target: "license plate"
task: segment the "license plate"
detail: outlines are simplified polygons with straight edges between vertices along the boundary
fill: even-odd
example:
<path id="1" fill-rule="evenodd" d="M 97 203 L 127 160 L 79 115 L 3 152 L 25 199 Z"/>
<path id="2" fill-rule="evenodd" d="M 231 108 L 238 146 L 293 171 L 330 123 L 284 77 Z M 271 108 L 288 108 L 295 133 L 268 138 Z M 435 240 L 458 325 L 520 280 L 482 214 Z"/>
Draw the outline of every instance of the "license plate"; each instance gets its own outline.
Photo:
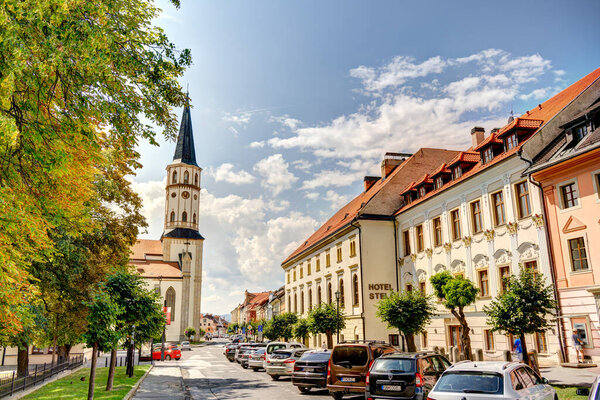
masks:
<path id="1" fill-rule="evenodd" d="M 280 366 L 284 364 L 280 362 L 272 362 L 272 364 L 276 366 Z"/>
<path id="2" fill-rule="evenodd" d="M 382 385 L 382 390 L 387 391 L 401 391 L 403 390 L 402 386 L 398 385 Z"/>
<path id="3" fill-rule="evenodd" d="M 356 378 L 352 377 L 343 377 L 339 380 L 342 382 L 356 382 Z"/>
<path id="4" fill-rule="evenodd" d="M 309 367 L 305 367 L 303 370 L 303 371 L 308 372 L 313 372 L 314 370 L 314 368 Z"/>

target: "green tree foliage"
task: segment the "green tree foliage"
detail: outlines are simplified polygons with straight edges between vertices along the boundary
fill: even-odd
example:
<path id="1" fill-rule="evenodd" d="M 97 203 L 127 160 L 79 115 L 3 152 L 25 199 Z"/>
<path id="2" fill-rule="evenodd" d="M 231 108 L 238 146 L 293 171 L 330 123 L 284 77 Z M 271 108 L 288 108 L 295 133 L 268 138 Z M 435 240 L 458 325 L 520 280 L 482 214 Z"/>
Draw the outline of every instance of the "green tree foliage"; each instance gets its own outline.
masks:
<path id="1" fill-rule="evenodd" d="M 233 333 L 233 334 L 237 333 L 237 332 L 239 325 L 237 323 L 233 323 L 228 326 L 228 333 Z"/>
<path id="2" fill-rule="evenodd" d="M 185 329 L 184 334 L 187 337 L 188 341 L 190 340 L 192 336 L 196 335 L 197 332 L 196 331 L 194 327 L 189 327 Z"/>
<path id="3" fill-rule="evenodd" d="M 17 348 L 17 376 L 20 377 L 27 375 L 28 369 L 28 365 L 29 345 L 36 344 L 41 347 L 47 343 L 47 339 L 46 332 L 49 325 L 43 305 L 36 296 L 31 296 L 32 303 L 21 305 L 16 307 L 15 314 L 19 316 L 22 329 L 18 332 L 4 338 L 2 344 L 4 346 L 13 346 Z"/>
<path id="4" fill-rule="evenodd" d="M 303 318 L 299 318 L 297 322 L 293 325 L 293 336 L 303 343 L 307 342 L 310 332 L 310 324 L 308 319 Z"/>
<path id="5" fill-rule="evenodd" d="M 488 305 L 484 307 L 484 311 L 488 316 L 488 324 L 492 326 L 494 331 L 498 331 L 520 337 L 523 350 L 524 361 L 528 364 L 527 348 L 524 334 L 531 334 L 545 331 L 552 325 L 547 317 L 554 312 L 556 305 L 553 296 L 553 287 L 546 284 L 542 274 L 535 274 L 529 269 L 522 267 L 518 276 L 511 275 L 507 280 L 507 290 L 499 295 Z"/>
<path id="6" fill-rule="evenodd" d="M 287 341 L 294 337 L 293 330 L 294 325 L 298 320 L 298 316 L 294 313 L 287 312 L 281 314 L 275 315 L 270 322 L 270 327 L 271 331 L 270 335 L 275 339 L 283 339 Z"/>
<path id="7" fill-rule="evenodd" d="M 430 279 L 436 295 L 443 303 L 446 308 L 450 311 L 459 322 L 461 334 L 460 338 L 462 351 L 464 359 L 472 359 L 472 354 L 469 334 L 470 330 L 464 312 L 464 308 L 474 303 L 477 297 L 479 290 L 471 281 L 461 276 L 453 276 L 449 271 L 443 271 L 433 275 Z"/>
<path id="8" fill-rule="evenodd" d="M 417 351 L 414 338 L 415 334 L 422 332 L 431 319 L 436 313 L 436 309 L 431 296 L 427 296 L 419 291 L 405 291 L 403 292 L 391 292 L 384 298 L 378 302 L 376 315 L 383 321 L 387 323 L 389 328 L 396 328 L 406 339 L 408 351 Z"/>
<path id="9" fill-rule="evenodd" d="M 318 307 L 313 308 L 308 317 L 310 326 L 310 331 L 315 334 L 324 333 L 327 338 L 327 347 L 331 349 L 333 346 L 333 333 L 337 332 L 338 329 L 341 330 L 345 328 L 345 320 L 343 310 L 337 310 L 335 305 L 325 303 L 321 303 Z"/>
<path id="10" fill-rule="evenodd" d="M 268 322 L 267 320 L 263 326 L 263 336 L 267 339 L 271 341 L 274 341 L 279 339 L 279 337 L 273 328 L 273 320 L 269 320 Z"/>

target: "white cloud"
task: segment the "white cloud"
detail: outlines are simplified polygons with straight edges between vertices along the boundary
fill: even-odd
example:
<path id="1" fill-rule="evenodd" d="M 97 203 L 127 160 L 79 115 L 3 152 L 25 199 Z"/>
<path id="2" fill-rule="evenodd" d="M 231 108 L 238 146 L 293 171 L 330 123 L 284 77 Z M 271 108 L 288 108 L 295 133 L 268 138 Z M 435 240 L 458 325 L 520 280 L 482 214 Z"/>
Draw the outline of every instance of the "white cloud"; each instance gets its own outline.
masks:
<path id="1" fill-rule="evenodd" d="M 263 148 L 265 145 L 265 141 L 253 141 L 255 142 L 251 142 L 249 146 L 251 148 Z"/>
<path id="2" fill-rule="evenodd" d="M 545 98 L 548 96 L 548 92 L 551 88 L 543 88 L 539 89 L 536 89 L 531 92 L 527 94 L 523 94 L 518 96 L 519 99 L 523 100 L 536 99 L 540 99 Z"/>
<path id="3" fill-rule="evenodd" d="M 230 163 L 224 163 L 216 168 L 209 168 L 207 172 L 212 177 L 218 182 L 222 181 L 225 182 L 238 185 L 251 183 L 255 181 L 255 177 L 249 173 L 243 170 L 238 171 L 234 171 L 234 165 Z"/>
<path id="4" fill-rule="evenodd" d="M 132 189 L 139 194 L 142 200 L 143 207 L 141 211 L 142 215 L 146 218 L 149 226 L 147 236 L 155 238 L 160 237 L 164 224 L 165 196 L 166 178 L 161 181 L 138 182 L 134 180 L 132 182 Z"/>
<path id="5" fill-rule="evenodd" d="M 348 186 L 361 179 L 364 174 L 361 172 L 346 172 L 335 170 L 324 170 L 315 174 L 314 178 L 304 181 L 301 188 L 308 190 L 315 189 L 319 187 L 337 187 Z"/>
<path id="6" fill-rule="evenodd" d="M 304 196 L 304 197 L 309 199 L 312 200 L 316 200 L 320 196 L 318 192 L 307 192 Z"/>
<path id="7" fill-rule="evenodd" d="M 295 167 L 296 168 L 303 171 L 308 171 L 313 165 L 314 164 L 309 161 L 304 159 L 300 159 L 292 162 L 292 163 Z"/>
<path id="8" fill-rule="evenodd" d="M 324 198 L 331 203 L 331 209 L 334 210 L 338 210 L 349 202 L 348 196 L 342 195 L 340 195 L 336 192 L 332 190 L 328 190 Z"/>
<path id="9" fill-rule="evenodd" d="M 271 122 L 275 122 L 280 124 L 288 128 L 293 130 L 296 129 L 301 122 L 300 120 L 293 118 L 287 115 L 282 115 L 284 116 L 272 116 L 270 119 Z"/>
<path id="10" fill-rule="evenodd" d="M 233 136 L 237 138 L 239 136 L 239 132 L 235 127 L 231 126 L 229 128 L 228 126 L 228 130 L 233 134 Z"/>
<path id="11" fill-rule="evenodd" d="M 239 126 L 244 126 L 248 124 L 249 123 L 252 116 L 252 112 L 242 112 L 235 114 L 227 113 L 223 116 L 223 120 L 227 122 L 233 123 Z"/>
<path id="12" fill-rule="evenodd" d="M 289 165 L 283 158 L 282 154 L 274 154 L 256 163 L 254 170 L 263 177 L 261 184 L 264 187 L 270 190 L 275 196 L 285 190 L 289 189 L 299 179 L 288 170 Z"/>

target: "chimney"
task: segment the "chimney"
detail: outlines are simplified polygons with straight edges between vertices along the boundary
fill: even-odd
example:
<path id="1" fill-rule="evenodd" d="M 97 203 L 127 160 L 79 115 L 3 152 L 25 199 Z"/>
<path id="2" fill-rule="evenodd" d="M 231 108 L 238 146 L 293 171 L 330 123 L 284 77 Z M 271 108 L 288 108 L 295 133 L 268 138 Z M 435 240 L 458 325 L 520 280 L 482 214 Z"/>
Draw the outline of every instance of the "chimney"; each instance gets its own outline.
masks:
<path id="1" fill-rule="evenodd" d="M 382 178 L 386 179 L 393 170 L 399 165 L 403 163 L 406 159 L 413 154 L 402 153 L 398 153 L 386 152 L 384 158 L 381 164 L 381 168 Z"/>
<path id="2" fill-rule="evenodd" d="M 472 142 L 472 146 L 475 147 L 481 143 L 484 139 L 485 133 L 485 129 L 482 127 L 475 127 L 471 129 Z"/>
<path id="3" fill-rule="evenodd" d="M 369 190 L 377 181 L 381 179 L 380 177 L 370 176 L 365 176 L 364 179 L 364 190 L 365 192 Z"/>

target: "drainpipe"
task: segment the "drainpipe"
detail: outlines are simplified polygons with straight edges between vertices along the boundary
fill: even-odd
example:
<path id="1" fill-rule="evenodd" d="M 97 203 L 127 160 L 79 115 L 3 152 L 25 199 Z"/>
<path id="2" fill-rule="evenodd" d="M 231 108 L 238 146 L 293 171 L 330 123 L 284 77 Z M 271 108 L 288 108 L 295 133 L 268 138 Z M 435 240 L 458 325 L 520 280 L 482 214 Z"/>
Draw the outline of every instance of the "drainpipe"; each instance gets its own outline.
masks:
<path id="1" fill-rule="evenodd" d="M 540 190 L 542 203 L 542 211 L 543 217 L 546 222 L 546 229 L 544 229 L 549 253 L 549 259 L 551 276 L 553 283 L 553 291 L 556 303 L 556 308 L 555 308 L 557 316 L 556 322 L 559 335 L 559 346 L 563 362 L 568 362 L 568 355 L 565 350 L 564 339 L 564 332 L 563 332 L 561 307 L 559 294 L 556 285 L 556 275 L 554 263 L 554 256 L 552 246 L 550 239 L 547 214 L 547 210 L 542 185 L 534 180 L 531 173 L 528 173 L 528 180 Z M 523 157 L 522 152 L 522 146 L 517 152 L 518 157 L 523 161 L 529 164 L 530 168 L 534 162 Z"/>
<path id="2" fill-rule="evenodd" d="M 356 215 L 350 223 L 350 225 L 358 229 L 359 233 L 359 253 L 360 251 L 359 258 L 360 266 L 359 271 L 360 269 L 361 284 L 365 285 L 364 284 L 363 275 L 362 240 L 362 234 L 360 225 L 353 225 L 358 219 Z M 363 307 L 362 314 L 362 320 L 363 340 L 366 340 L 366 330 L 364 312 L 365 308 L 364 297 L 364 290 L 361 290 L 361 295 L 362 309 Z"/>
<path id="3" fill-rule="evenodd" d="M 399 286 L 398 255 L 398 248 L 397 227 L 397 221 L 394 217 L 393 224 L 394 222 L 394 241 L 395 257 L 394 261 L 396 277 L 396 291 L 400 292 L 399 291 Z"/>

